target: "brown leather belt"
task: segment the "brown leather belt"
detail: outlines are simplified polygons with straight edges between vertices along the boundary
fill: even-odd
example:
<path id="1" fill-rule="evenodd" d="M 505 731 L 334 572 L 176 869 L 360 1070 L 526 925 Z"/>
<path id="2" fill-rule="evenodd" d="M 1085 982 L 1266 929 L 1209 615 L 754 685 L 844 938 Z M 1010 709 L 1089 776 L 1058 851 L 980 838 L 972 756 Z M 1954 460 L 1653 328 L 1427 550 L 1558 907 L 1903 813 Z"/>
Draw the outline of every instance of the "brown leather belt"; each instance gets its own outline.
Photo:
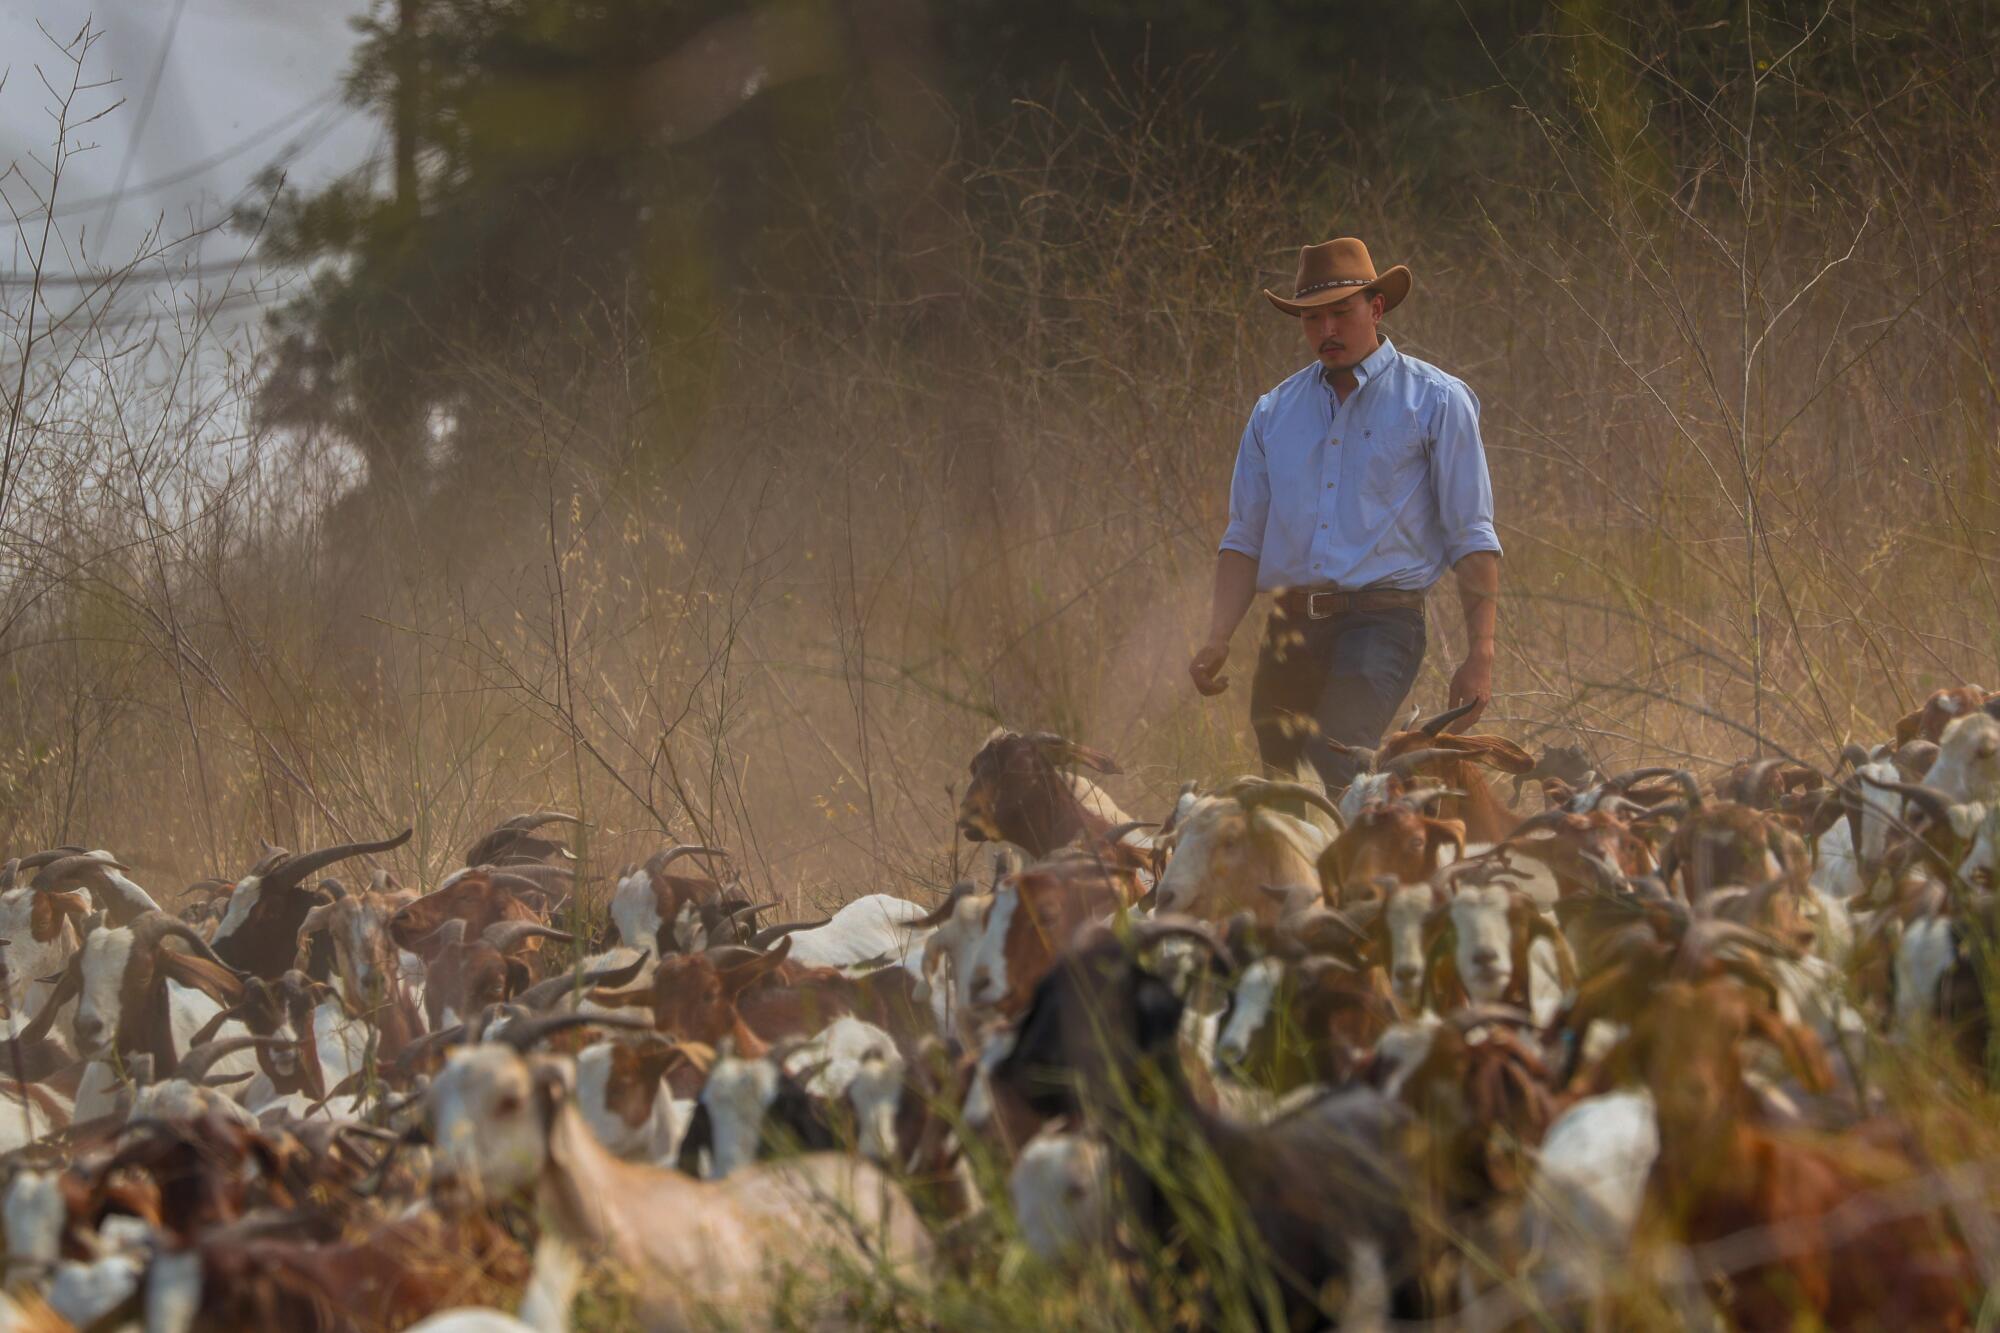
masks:
<path id="1" fill-rule="evenodd" d="M 1291 588 L 1274 595 L 1276 608 L 1285 618 L 1319 620 L 1350 613 L 1398 609 L 1421 609 L 1425 601 L 1425 593 L 1414 590 L 1381 588 L 1344 591 L 1333 589 Z"/>

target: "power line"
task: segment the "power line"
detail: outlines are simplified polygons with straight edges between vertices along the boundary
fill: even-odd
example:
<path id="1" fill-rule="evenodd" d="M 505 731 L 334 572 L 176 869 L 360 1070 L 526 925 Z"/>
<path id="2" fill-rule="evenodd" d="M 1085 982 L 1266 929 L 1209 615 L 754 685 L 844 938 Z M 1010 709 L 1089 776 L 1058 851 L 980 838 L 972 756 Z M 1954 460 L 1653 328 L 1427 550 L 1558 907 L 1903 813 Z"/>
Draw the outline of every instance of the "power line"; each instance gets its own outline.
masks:
<path id="1" fill-rule="evenodd" d="M 168 57 L 174 42 L 182 15 L 186 6 L 186 0 L 176 0 L 174 8 L 139 111 L 135 131 L 127 146 L 114 187 L 100 222 L 100 231 L 108 231 L 115 216 L 139 144 L 148 125 Z"/>
<path id="2" fill-rule="evenodd" d="M 305 119 L 314 112 L 340 96 L 340 90 L 335 87 L 214 154 L 168 175 L 156 178 L 130 188 L 128 194 L 144 195 L 197 177 Z M 54 211 L 56 217 L 69 216 L 115 202 L 119 196 L 115 192 L 64 203 Z"/>

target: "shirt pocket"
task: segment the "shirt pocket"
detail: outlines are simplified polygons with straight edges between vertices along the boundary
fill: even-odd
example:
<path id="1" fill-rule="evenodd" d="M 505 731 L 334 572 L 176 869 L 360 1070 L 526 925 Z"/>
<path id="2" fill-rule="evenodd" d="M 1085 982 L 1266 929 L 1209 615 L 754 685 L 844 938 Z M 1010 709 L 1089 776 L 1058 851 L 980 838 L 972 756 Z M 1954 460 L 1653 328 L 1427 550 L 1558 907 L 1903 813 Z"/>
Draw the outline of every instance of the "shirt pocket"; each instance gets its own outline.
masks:
<path id="1" fill-rule="evenodd" d="M 1428 465 L 1428 446 L 1415 420 L 1405 417 L 1371 430 L 1365 441 L 1365 456 L 1361 480 L 1361 492 L 1369 507 L 1377 511 L 1399 507 L 1423 476 Z"/>

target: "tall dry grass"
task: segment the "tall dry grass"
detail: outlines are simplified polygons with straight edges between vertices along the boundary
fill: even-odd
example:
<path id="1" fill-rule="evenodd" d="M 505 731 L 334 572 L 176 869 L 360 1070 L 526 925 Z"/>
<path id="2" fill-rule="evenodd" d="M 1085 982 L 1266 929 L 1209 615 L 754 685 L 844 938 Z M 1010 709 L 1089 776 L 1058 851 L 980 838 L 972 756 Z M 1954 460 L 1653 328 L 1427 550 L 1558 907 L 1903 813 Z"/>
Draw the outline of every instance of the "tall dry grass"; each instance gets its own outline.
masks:
<path id="1" fill-rule="evenodd" d="M 1597 31 L 1579 5 L 1518 83 L 1521 53 L 1495 54 L 1485 175 L 1418 196 L 1388 143 L 1292 136 L 1233 146 L 1205 138 L 1171 78 L 1104 103 L 1021 104 L 950 164 L 943 239 L 957 287 L 925 291 L 875 228 L 804 200 L 770 267 L 698 320 L 605 300 L 610 339 L 579 347 L 566 324 L 523 328 L 517 354 L 464 356 L 454 380 L 477 404 L 447 426 L 460 444 L 405 476 L 362 477 L 339 443 L 266 433 L 248 408 L 260 368 L 256 338 L 218 320 L 247 290 L 205 274 L 138 314 L 44 285 L 8 288 L 8 445 L 0 597 L 0 830 L 16 849 L 72 841 L 118 849 L 157 889 L 241 867 L 260 835 L 289 846 L 417 824 L 407 876 L 434 877 L 496 816 L 537 805 L 580 808 L 599 868 L 642 854 L 669 832 L 737 847 L 756 885 L 805 908 L 873 889 L 917 894 L 952 874 L 952 786 L 991 725 L 1060 729 L 1112 751 L 1129 771 L 1110 785 L 1135 815 L 1157 815 L 1177 783 L 1252 765 L 1244 692 L 1255 620 L 1238 639 L 1233 692 L 1206 703 L 1185 685 L 1238 433 L 1254 398 L 1306 359 L 1295 328 L 1255 293 L 1286 278 L 1299 242 L 1350 232 L 1417 271 L 1415 295 L 1386 325 L 1400 348 L 1461 374 L 1478 392 L 1508 561 L 1492 726 L 1529 743 L 1579 740 L 1608 767 L 1638 760 L 1725 762 L 1764 743 L 1823 763 L 1846 737 L 1874 738 L 1934 685 L 1997 681 L 1995 236 L 2000 195 L 1992 96 L 1961 54 L 1919 53 L 1925 79 L 1880 85 L 1852 15 L 1704 51 L 1703 84 L 1627 30 Z M 1440 704 L 1460 636 L 1454 599 L 1440 589 L 1416 703 Z M 25 168 L 7 187 L 30 252 L 38 224 Z M 167 262 L 152 257 L 119 279 L 128 294 Z"/>

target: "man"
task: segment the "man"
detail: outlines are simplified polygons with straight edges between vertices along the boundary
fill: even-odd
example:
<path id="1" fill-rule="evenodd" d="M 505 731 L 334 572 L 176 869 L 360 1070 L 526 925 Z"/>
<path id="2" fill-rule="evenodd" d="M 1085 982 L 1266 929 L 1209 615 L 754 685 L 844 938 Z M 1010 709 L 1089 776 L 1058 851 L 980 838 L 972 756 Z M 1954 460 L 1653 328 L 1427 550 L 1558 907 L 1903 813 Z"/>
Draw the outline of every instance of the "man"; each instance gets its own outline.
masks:
<path id="1" fill-rule="evenodd" d="M 1424 594 L 1451 567 L 1466 621 L 1467 654 L 1451 681 L 1448 706 L 1475 705 L 1460 726 L 1474 722 L 1490 697 L 1501 549 L 1493 525 L 1491 488 L 1478 428 L 1478 401 L 1462 381 L 1398 350 L 1380 334 L 1380 323 L 1411 291 L 1412 273 L 1400 264 L 1378 275 L 1361 240 L 1344 238 L 1302 248 L 1292 297 L 1263 293 L 1280 310 L 1297 318 L 1316 360 L 1260 398 L 1243 432 L 1232 481 L 1229 523 L 1220 543 L 1207 638 L 1190 663 L 1192 681 L 1204 696 L 1222 693 L 1230 638 L 1258 591 L 1275 594 L 1251 688 L 1251 719 L 1264 763 L 1285 777 L 1315 769 L 1331 793 L 1346 788 L 1359 765 L 1326 742 L 1373 747 L 1397 713 L 1416 678 L 1425 651 Z"/>

